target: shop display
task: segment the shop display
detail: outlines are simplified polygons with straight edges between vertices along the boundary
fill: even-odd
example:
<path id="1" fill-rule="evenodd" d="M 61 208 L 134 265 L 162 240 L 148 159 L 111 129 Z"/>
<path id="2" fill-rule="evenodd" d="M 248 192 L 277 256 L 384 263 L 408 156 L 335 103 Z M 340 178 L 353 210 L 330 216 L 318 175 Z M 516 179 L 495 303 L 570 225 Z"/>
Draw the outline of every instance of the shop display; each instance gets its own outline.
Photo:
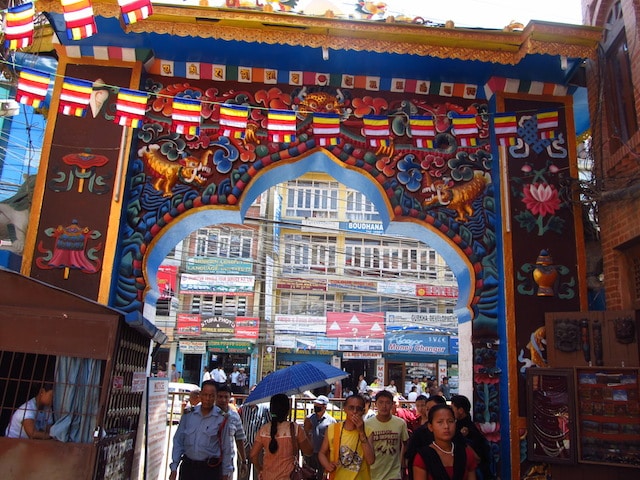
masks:
<path id="1" fill-rule="evenodd" d="M 572 370 L 531 368 L 527 370 L 528 410 L 528 456 L 530 460 L 551 463 L 560 463 L 571 464 L 576 462 L 575 441 L 575 431 L 574 382 Z"/>
<path id="2" fill-rule="evenodd" d="M 614 464 L 620 466 L 640 467 L 640 386 L 638 378 L 638 369 L 632 368 L 576 368 L 576 377 L 578 410 L 577 417 L 580 442 L 578 458 L 579 462 Z"/>

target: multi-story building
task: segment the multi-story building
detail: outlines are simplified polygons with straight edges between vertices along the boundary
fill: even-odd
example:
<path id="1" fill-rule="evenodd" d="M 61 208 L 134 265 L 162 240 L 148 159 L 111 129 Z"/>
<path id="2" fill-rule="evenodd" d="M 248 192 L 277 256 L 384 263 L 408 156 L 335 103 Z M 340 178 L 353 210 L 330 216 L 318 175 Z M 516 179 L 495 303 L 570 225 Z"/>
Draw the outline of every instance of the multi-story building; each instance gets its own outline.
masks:
<path id="1" fill-rule="evenodd" d="M 374 205 L 361 193 L 337 182 L 325 174 L 313 173 L 279 185 L 273 192 L 272 201 L 281 203 L 273 210 L 282 214 L 273 240 L 279 260 L 275 283 L 274 345 L 277 349 L 276 366 L 282 366 L 314 356 L 338 364 L 351 374 L 353 384 L 362 373 L 369 381 L 383 376 L 386 383 L 393 379 L 398 385 L 410 382 L 413 377 L 443 377 L 457 369 L 456 320 L 453 310 L 457 297 L 457 283 L 451 271 L 435 250 L 415 239 L 385 236 L 382 221 Z"/>

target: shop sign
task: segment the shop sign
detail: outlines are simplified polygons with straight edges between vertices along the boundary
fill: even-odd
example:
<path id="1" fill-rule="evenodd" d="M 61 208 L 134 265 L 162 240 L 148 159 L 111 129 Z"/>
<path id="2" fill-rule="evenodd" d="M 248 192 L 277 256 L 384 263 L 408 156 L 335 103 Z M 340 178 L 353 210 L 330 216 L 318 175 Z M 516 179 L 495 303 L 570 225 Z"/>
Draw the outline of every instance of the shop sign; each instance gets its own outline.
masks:
<path id="1" fill-rule="evenodd" d="M 336 352 L 329 350 L 301 350 L 293 348 L 278 348 L 278 354 L 295 354 L 310 355 L 327 356 L 331 356 Z"/>
<path id="2" fill-rule="evenodd" d="M 254 290 L 255 277 L 251 275 L 219 275 L 197 274 L 182 274 L 180 282 L 180 294 L 198 294 L 221 293 L 228 295 L 248 295 L 253 294 Z"/>
<path id="3" fill-rule="evenodd" d="M 347 351 L 366 352 L 382 352 L 384 347 L 384 339 L 364 338 L 338 338 L 338 350 L 343 352 Z"/>
<path id="4" fill-rule="evenodd" d="M 182 353 L 193 354 L 202 354 L 206 353 L 206 342 L 200 341 L 182 341 L 182 339 L 179 343 L 179 348 Z"/>
<path id="5" fill-rule="evenodd" d="M 457 336 L 450 336 L 449 339 L 449 347 L 451 355 L 458 355 L 459 353 L 459 337 Z"/>
<path id="6" fill-rule="evenodd" d="M 176 291 L 177 281 L 177 275 L 178 269 L 177 265 L 160 265 L 157 274 L 157 281 L 160 294 L 159 299 L 167 299 L 172 297 Z"/>
<path id="7" fill-rule="evenodd" d="M 253 263 L 249 261 L 220 257 L 189 257 L 186 262 L 186 270 L 192 273 L 212 273 L 236 275 L 249 275 L 253 273 Z"/>
<path id="8" fill-rule="evenodd" d="M 316 291 L 327 291 L 327 284 L 326 280 L 313 280 L 298 278 L 284 278 L 282 279 L 278 279 L 276 283 L 276 288 L 280 290 Z"/>
<path id="9" fill-rule="evenodd" d="M 229 341 L 226 340 L 222 341 L 211 341 L 207 342 L 207 351 L 214 353 L 241 353 L 250 354 L 253 348 L 252 344 L 248 342 L 234 341 Z"/>
<path id="10" fill-rule="evenodd" d="M 294 333 L 303 332 L 311 334 L 325 334 L 326 330 L 326 317 L 322 316 L 287 315 L 276 315 L 275 317 L 274 328 L 276 333 Z"/>
<path id="11" fill-rule="evenodd" d="M 385 342 L 385 352 L 390 353 L 445 355 L 449 355 L 449 336 L 445 335 L 435 335 L 415 333 L 416 334 L 406 334 L 392 333 L 386 335 Z"/>
<path id="12" fill-rule="evenodd" d="M 357 291 L 362 291 L 370 293 L 377 293 L 377 282 L 368 281 L 364 281 L 344 279 L 327 279 L 327 285 L 329 289 L 333 290 L 340 289 L 338 290 Z"/>
<path id="13" fill-rule="evenodd" d="M 382 222 L 367 222 L 350 221 L 346 222 L 340 222 L 339 226 L 340 230 L 346 230 L 352 232 L 368 233 L 373 234 L 377 233 L 379 234 L 384 233 L 384 227 Z"/>
<path id="14" fill-rule="evenodd" d="M 199 314 L 178 314 L 177 317 L 176 329 L 178 335 L 190 335 L 194 336 L 200 334 L 201 323 L 201 319 Z"/>
<path id="15" fill-rule="evenodd" d="M 201 332 L 203 335 L 226 336 L 233 336 L 235 333 L 235 317 L 215 316 L 207 316 L 201 315 Z"/>
<path id="16" fill-rule="evenodd" d="M 307 350 L 312 349 L 337 351 L 338 346 L 338 341 L 334 338 L 328 338 L 320 336 L 301 336 L 282 334 L 277 334 L 275 337 L 275 342 L 276 347 L 280 348 L 303 349 Z"/>
<path id="17" fill-rule="evenodd" d="M 409 296 L 414 297 L 416 294 L 416 284 L 411 283 L 391 282 L 378 282 L 377 289 L 377 293 L 381 295 L 394 295 Z"/>
<path id="18" fill-rule="evenodd" d="M 409 330 L 416 330 L 438 328 L 449 329 L 458 327 L 458 322 L 457 317 L 453 314 L 423 313 L 393 312 L 386 312 L 386 331 Z"/>
<path id="19" fill-rule="evenodd" d="M 384 313 L 380 312 L 368 313 L 370 312 L 351 312 L 347 313 L 337 312 L 327 312 L 326 323 L 326 334 L 328 337 L 355 338 L 384 338 L 385 318 Z"/>
<path id="20" fill-rule="evenodd" d="M 235 317 L 235 338 L 249 339 L 253 340 L 257 340 L 259 332 L 259 317 Z"/>
<path id="21" fill-rule="evenodd" d="M 368 352 L 343 352 L 342 356 L 343 360 L 362 359 L 377 359 L 382 357 L 382 353 Z"/>
<path id="22" fill-rule="evenodd" d="M 454 286 L 430 285 L 426 284 L 416 284 L 416 295 L 419 297 L 431 297 L 454 298 L 458 298 L 458 288 Z"/>

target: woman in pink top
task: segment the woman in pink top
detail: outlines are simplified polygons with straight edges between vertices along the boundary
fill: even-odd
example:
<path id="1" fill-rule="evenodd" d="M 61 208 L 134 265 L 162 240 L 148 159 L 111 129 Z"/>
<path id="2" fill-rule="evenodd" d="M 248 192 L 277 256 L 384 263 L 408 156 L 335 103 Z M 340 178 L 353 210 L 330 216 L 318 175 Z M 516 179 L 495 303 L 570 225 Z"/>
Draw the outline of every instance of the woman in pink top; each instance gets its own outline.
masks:
<path id="1" fill-rule="evenodd" d="M 414 459 L 412 469 L 414 480 L 476 480 L 476 473 L 477 459 L 474 451 L 463 442 L 454 442 L 454 437 L 456 430 L 456 422 L 454 413 L 450 406 L 443 404 L 439 404 L 429 409 L 427 424 L 429 430 L 433 433 L 434 439 L 431 443 L 422 447 Z"/>
<path id="2" fill-rule="evenodd" d="M 259 473 L 260 480 L 289 480 L 295 462 L 299 462 L 299 449 L 306 455 L 313 454 L 313 448 L 302 427 L 296 423 L 288 421 L 291 408 L 289 398 L 283 394 L 277 394 L 270 399 L 270 410 L 272 421 L 259 429 L 253 446 L 250 453 L 250 460 Z M 297 446 L 294 457 L 294 446 L 291 434 L 292 430 L 296 436 Z M 264 450 L 264 456 L 260 455 Z"/>

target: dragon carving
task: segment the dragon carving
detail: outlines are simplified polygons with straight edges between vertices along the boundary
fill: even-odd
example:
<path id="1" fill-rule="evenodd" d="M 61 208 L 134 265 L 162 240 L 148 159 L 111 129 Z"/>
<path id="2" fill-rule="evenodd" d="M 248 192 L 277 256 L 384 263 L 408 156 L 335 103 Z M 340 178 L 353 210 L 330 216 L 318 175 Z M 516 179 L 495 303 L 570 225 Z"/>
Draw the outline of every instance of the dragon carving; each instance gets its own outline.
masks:
<path id="1" fill-rule="evenodd" d="M 484 190 L 488 181 L 484 172 L 476 171 L 472 180 L 464 183 L 451 186 L 446 182 L 442 180 L 433 181 L 430 175 L 426 172 L 427 185 L 421 192 L 431 195 L 423 201 L 423 207 L 436 206 L 445 206 L 456 211 L 456 221 L 465 222 L 473 213 L 472 203 L 480 196 Z"/>
<path id="2" fill-rule="evenodd" d="M 153 188 L 161 192 L 163 196 L 167 197 L 172 195 L 172 190 L 178 182 L 198 187 L 204 185 L 212 171 L 209 166 L 209 162 L 213 153 L 211 150 L 204 151 L 200 158 L 189 156 L 184 158 L 177 162 L 170 161 L 159 153 L 160 146 L 156 144 L 143 147 L 138 153 L 148 167 L 153 178 L 151 182 Z"/>

